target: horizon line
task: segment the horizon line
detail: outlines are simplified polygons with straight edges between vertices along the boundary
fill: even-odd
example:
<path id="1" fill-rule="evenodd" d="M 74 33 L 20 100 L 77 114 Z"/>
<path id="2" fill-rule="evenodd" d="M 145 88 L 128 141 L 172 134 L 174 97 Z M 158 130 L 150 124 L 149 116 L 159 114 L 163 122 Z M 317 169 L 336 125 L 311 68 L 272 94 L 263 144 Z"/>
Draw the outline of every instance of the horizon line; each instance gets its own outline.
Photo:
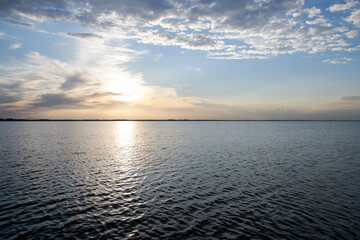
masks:
<path id="1" fill-rule="evenodd" d="M 333 120 L 329 119 L 320 119 L 322 120 L 314 119 L 262 119 L 264 120 L 256 119 L 40 119 L 33 119 L 13 118 L 0 118 L 0 121 L 360 121 L 360 119 L 355 120 L 337 119 Z"/>

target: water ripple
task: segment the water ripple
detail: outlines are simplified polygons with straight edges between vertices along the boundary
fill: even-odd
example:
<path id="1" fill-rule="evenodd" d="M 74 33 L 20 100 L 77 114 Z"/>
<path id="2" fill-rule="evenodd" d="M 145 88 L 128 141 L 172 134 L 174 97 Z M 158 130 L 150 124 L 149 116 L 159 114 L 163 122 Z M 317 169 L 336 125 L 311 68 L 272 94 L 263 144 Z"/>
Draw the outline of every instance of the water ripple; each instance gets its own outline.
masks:
<path id="1" fill-rule="evenodd" d="M 0 157 L 2 167 L 0 171 L 0 239 L 7 239 L 159 239 L 358 239 L 360 235 L 360 185 L 360 148 L 360 122 L 21 122 L 15 123 L 5 122 L 0 124 Z"/>

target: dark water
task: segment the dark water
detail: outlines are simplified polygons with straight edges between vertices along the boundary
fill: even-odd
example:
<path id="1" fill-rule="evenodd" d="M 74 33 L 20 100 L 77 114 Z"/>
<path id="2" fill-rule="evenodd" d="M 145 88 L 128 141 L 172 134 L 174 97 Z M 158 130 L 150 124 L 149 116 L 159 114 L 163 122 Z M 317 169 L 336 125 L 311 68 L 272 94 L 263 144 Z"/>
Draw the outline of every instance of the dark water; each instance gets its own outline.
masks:
<path id="1" fill-rule="evenodd" d="M 0 122 L 0 239 L 50 239 L 54 238 L 85 239 L 147 239 L 151 238 L 178 239 L 360 239 L 360 122 Z"/>

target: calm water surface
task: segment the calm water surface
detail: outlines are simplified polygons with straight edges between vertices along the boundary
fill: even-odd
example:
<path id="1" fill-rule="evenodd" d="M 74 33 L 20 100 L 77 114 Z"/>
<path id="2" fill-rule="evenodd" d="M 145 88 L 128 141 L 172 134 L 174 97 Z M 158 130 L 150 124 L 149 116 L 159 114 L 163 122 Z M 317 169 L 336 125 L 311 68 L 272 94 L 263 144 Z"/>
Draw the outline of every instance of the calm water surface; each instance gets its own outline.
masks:
<path id="1" fill-rule="evenodd" d="M 151 238 L 182 239 L 360 239 L 360 122 L 0 122 L 0 239 L 50 239 L 54 238 L 83 239 L 147 239 Z"/>

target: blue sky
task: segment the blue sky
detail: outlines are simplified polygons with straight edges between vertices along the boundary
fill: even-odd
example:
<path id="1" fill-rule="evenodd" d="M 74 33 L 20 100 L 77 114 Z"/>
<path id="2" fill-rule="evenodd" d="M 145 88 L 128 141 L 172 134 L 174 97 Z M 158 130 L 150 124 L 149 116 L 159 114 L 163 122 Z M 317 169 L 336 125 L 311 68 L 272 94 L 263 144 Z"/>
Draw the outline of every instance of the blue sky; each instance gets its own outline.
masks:
<path id="1" fill-rule="evenodd" d="M 0 117 L 42 118 L 151 119 L 185 118 L 192 119 L 349 119 L 360 119 L 360 67 L 359 60 L 360 2 L 354 0 L 318 1 L 288 0 L 189 0 L 185 1 L 171 0 L 107 0 L 103 1 L 93 0 L 82 1 L 59 0 L 19 1 L 0 1 Z"/>

